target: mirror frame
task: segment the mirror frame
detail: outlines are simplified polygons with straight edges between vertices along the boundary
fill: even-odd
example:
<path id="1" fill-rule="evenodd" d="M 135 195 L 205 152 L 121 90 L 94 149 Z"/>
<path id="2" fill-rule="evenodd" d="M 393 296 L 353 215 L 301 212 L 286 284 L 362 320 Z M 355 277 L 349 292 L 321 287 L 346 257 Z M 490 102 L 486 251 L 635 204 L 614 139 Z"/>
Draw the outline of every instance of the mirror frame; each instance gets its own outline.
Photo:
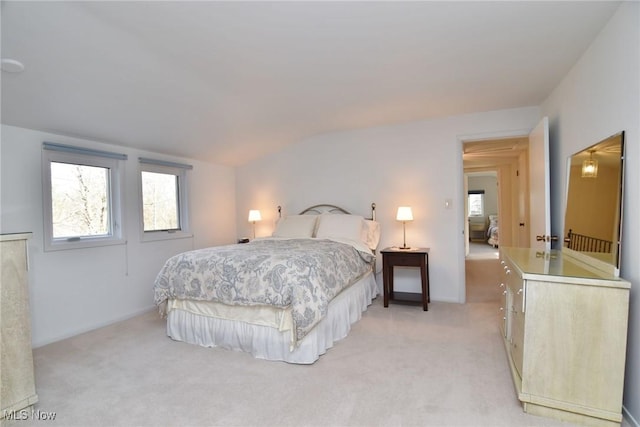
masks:
<path id="1" fill-rule="evenodd" d="M 621 131 L 606 138 L 582 150 L 571 155 L 567 160 L 565 199 L 564 220 L 564 226 L 563 235 L 566 237 L 563 239 L 562 252 L 600 270 L 619 278 L 621 254 L 622 228 L 624 196 L 625 154 L 625 131 Z M 566 238 L 569 230 L 567 224 L 567 213 L 569 201 L 569 192 L 571 188 L 571 171 L 572 159 L 582 154 L 588 153 L 596 147 L 606 141 L 618 137 L 620 138 L 620 170 L 618 182 L 618 207 L 617 218 L 618 222 L 615 228 L 612 243 L 612 249 L 615 253 L 613 262 L 608 262 L 591 255 L 595 252 L 582 252 L 565 247 Z"/>

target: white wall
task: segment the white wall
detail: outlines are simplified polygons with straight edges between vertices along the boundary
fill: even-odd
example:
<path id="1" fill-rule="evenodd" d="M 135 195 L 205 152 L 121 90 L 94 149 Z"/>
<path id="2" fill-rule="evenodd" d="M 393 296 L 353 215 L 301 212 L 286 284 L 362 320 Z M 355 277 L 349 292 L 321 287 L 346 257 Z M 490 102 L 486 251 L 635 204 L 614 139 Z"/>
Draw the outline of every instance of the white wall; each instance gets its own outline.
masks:
<path id="1" fill-rule="evenodd" d="M 213 245 L 230 243 L 235 240 L 235 169 L 187 159 L 173 158 L 83 139 L 72 138 L 3 125 L 1 131 L 0 231 L 4 233 L 15 232 L 33 232 L 33 237 L 29 242 L 30 269 L 29 273 L 33 339 L 35 347 L 124 319 L 153 308 L 153 282 L 164 261 L 169 257 L 185 250 Z M 124 223 L 127 245 L 48 252 L 43 252 L 43 224 L 41 164 L 41 146 L 43 141 L 55 142 L 124 153 L 130 157 L 125 163 Z M 177 161 L 194 165 L 191 175 L 191 219 L 193 238 L 142 243 L 140 239 L 138 165 L 138 156 Z"/>
<path id="2" fill-rule="evenodd" d="M 552 196 L 552 224 L 553 234 L 563 236 L 566 173 L 566 160 L 570 155 L 622 130 L 626 132 L 626 159 L 622 243 L 621 276 L 632 282 L 624 402 L 627 417 L 635 419 L 634 424 L 639 425 L 640 418 L 640 223 L 638 219 L 640 192 L 640 2 L 625 2 L 579 61 L 542 106 L 543 115 L 549 115 L 551 124 Z"/>
<path id="3" fill-rule="evenodd" d="M 257 236 L 263 236 L 272 233 L 277 214 L 276 205 L 282 205 L 284 213 L 296 213 L 308 206 L 320 203 L 338 204 L 352 212 L 367 215 L 371 201 L 377 204 L 377 216 L 383 230 L 379 248 L 402 244 L 402 225 L 395 221 L 397 206 L 406 205 L 413 207 L 414 221 L 406 224 L 407 245 L 430 247 L 430 286 L 433 301 L 464 302 L 464 199 L 461 138 L 519 131 L 527 134 L 539 120 L 539 108 L 533 107 L 443 118 L 400 125 L 326 134 L 309 138 L 279 152 L 238 168 L 237 177 L 238 235 L 247 235 L 250 231 L 247 216 L 249 209 L 260 209 L 264 220 L 257 224 Z M 397 289 L 418 291 L 418 282 L 397 277 Z M 450 209 L 445 208 L 446 199 L 453 201 Z M 406 275 L 419 274 L 411 269 Z"/>

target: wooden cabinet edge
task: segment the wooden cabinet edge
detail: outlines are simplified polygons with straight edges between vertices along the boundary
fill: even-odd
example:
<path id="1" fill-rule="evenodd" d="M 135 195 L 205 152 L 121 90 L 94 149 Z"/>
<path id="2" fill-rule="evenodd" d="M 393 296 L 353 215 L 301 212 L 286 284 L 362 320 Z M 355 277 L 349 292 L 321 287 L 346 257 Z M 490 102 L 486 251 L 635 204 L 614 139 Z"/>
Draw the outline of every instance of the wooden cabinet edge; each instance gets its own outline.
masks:
<path id="1" fill-rule="evenodd" d="M 33 233 L 29 232 L 23 232 L 19 233 L 16 233 L 0 234 L 0 242 L 8 241 L 23 240 L 27 240 L 31 238 Z"/>
<path id="2" fill-rule="evenodd" d="M 522 391 L 521 393 L 522 387 L 522 383 L 520 375 L 517 370 L 510 349 L 510 344 L 508 340 L 503 336 L 503 340 L 511 374 L 511 375 L 517 395 L 519 400 L 522 401 Z"/>
<path id="3" fill-rule="evenodd" d="M 2 378 L 10 376 L 11 380 L 16 382 L 18 389 L 0 388 L 0 419 L 10 418 L 20 411 L 24 410 L 38 402 L 35 385 L 35 377 L 31 339 L 28 286 L 28 239 L 32 237 L 32 233 L 0 234 L 2 262 L 4 268 L 5 261 L 17 267 L 8 271 L 17 271 L 17 276 L 12 276 L 3 269 L 0 284 L 1 302 L 5 304 L 5 296 L 11 295 L 20 302 L 24 302 L 24 311 L 19 311 L 8 319 L 4 317 L 5 310 L 0 310 L 3 315 L 3 321 L 7 320 L 21 322 L 22 328 L 21 340 L 16 341 L 11 348 L 4 343 L 0 343 L 0 363 L 2 367 Z M 15 360 L 16 357 L 18 361 L 15 374 L 8 370 L 7 360 Z M 1 341 L 5 339 L 10 335 L 5 336 L 7 329 L 3 328 Z M 7 370 L 8 374 L 3 370 Z"/>
<path id="4" fill-rule="evenodd" d="M 534 415 L 537 415 L 596 427 L 619 426 L 622 421 L 622 414 L 585 407 L 555 400 L 542 398 L 537 396 L 522 392 L 522 380 L 515 366 L 510 350 L 510 343 L 503 337 L 502 341 L 504 345 L 514 387 L 519 401 L 522 403 L 524 412 Z"/>
<path id="5" fill-rule="evenodd" d="M 550 418 L 581 425 L 592 427 L 620 427 L 622 418 L 617 416 L 615 420 L 601 417 L 587 415 L 563 409 L 559 409 L 555 407 L 528 402 L 523 402 L 524 411 L 529 414 L 539 416 Z"/>
<path id="6" fill-rule="evenodd" d="M 2 408 L 0 415 L 0 420 L 1 420 L 8 416 L 19 412 L 34 405 L 38 402 L 38 398 L 37 394 L 34 394 L 6 408 Z"/>

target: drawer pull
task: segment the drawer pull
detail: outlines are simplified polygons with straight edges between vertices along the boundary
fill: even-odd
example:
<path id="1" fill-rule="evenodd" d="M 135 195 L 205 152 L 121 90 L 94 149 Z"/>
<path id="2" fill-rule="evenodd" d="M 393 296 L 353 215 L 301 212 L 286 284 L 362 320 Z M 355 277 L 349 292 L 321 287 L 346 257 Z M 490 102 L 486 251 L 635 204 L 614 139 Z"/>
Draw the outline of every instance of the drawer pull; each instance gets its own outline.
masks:
<path id="1" fill-rule="evenodd" d="M 522 287 L 521 290 L 520 288 L 517 292 L 518 295 L 522 293 L 523 291 Z"/>
<path id="2" fill-rule="evenodd" d="M 504 283 L 500 283 L 500 286 L 499 287 L 503 288 L 505 286 Z"/>
<path id="3" fill-rule="evenodd" d="M 505 289 L 502 294 L 505 295 L 507 294 L 507 292 Z"/>

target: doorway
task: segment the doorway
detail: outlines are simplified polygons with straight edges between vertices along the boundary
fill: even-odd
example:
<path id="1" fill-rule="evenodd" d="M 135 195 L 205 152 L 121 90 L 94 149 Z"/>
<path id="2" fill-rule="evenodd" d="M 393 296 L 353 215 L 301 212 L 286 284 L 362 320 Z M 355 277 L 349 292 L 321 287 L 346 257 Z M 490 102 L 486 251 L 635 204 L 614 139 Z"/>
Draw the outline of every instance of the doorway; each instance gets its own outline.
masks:
<path id="1" fill-rule="evenodd" d="M 482 171 L 465 172 L 465 180 L 467 189 L 466 196 L 466 218 L 468 230 L 466 257 L 470 259 L 498 259 L 498 254 L 499 224 L 498 220 L 499 216 L 498 170 L 486 170 Z"/>
<path id="2" fill-rule="evenodd" d="M 528 246 L 528 233 L 524 225 L 528 222 L 528 203 L 529 197 L 527 183 L 528 169 L 528 136 L 463 141 L 463 157 L 465 216 L 465 254 L 466 302 L 496 302 L 500 296 L 497 285 L 499 270 L 498 250 L 500 246 Z"/>

